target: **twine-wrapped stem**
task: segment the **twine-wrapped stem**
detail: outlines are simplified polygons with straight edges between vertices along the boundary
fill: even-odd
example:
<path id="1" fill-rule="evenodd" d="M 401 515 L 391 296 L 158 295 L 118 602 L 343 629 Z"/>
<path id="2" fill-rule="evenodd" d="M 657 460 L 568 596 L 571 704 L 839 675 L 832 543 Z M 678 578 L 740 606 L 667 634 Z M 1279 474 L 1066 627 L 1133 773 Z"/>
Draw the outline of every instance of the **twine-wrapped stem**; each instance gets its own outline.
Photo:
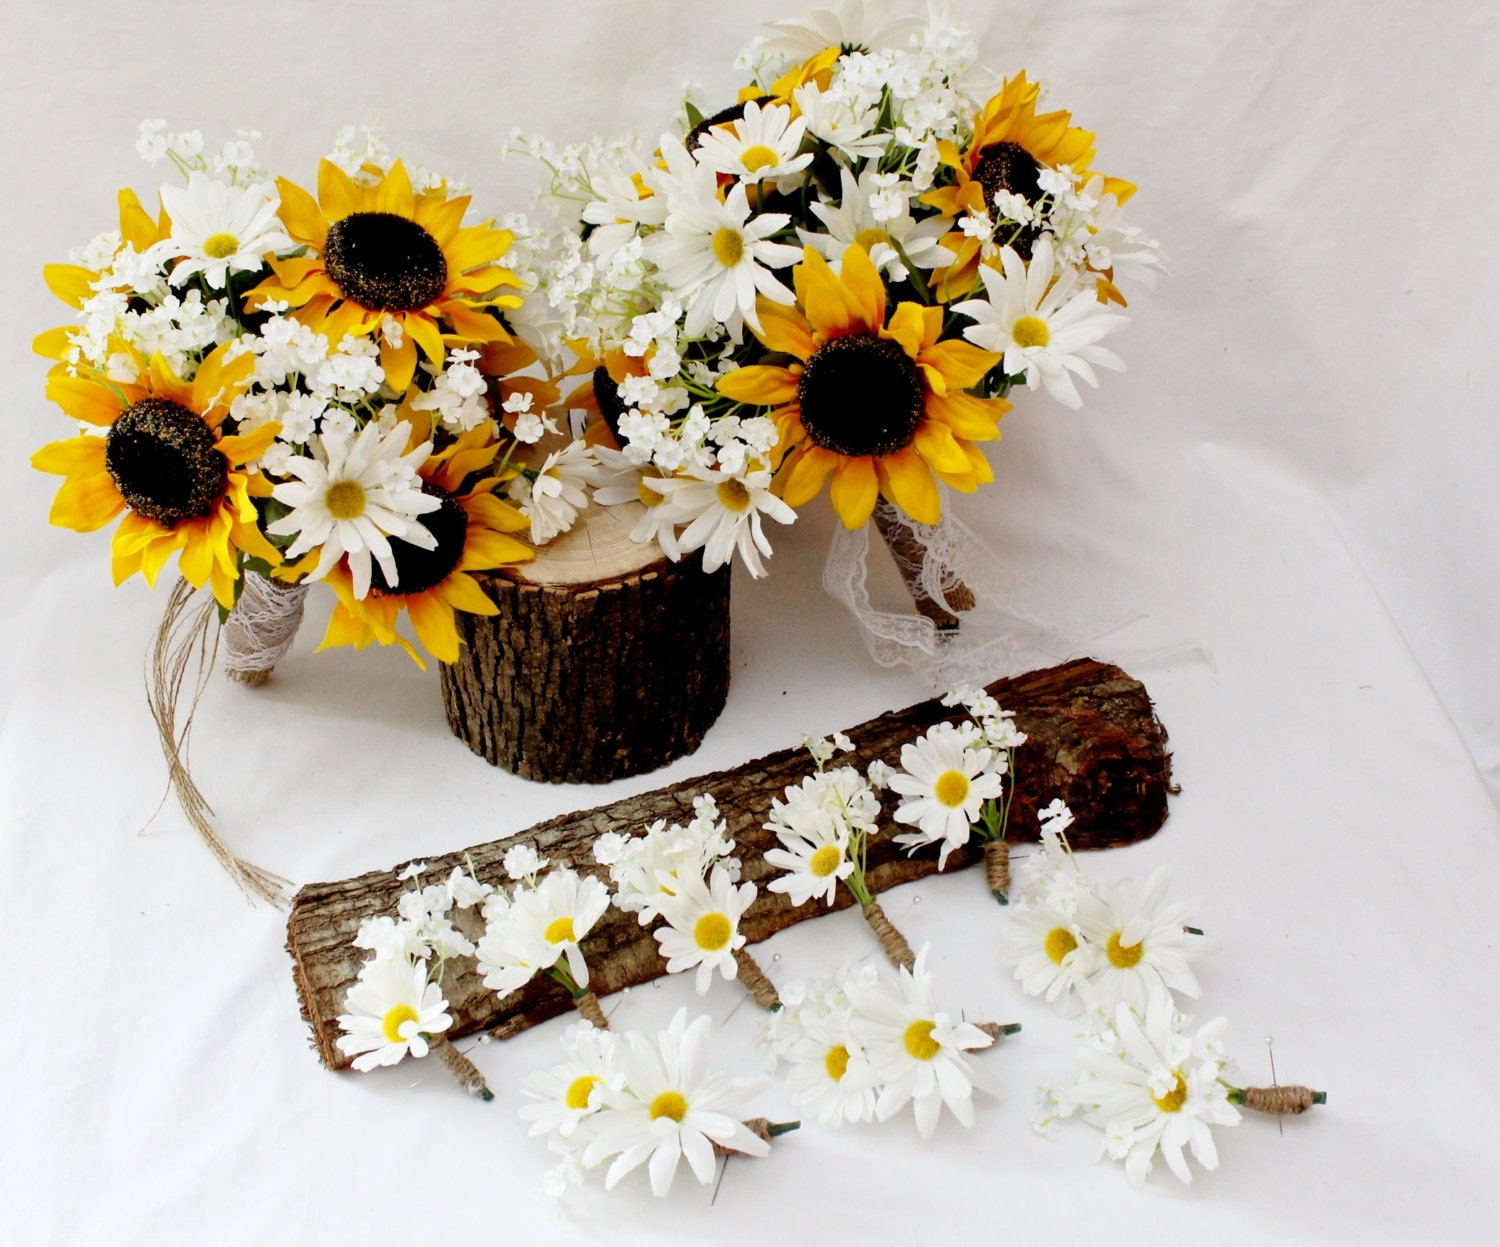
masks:
<path id="1" fill-rule="evenodd" d="M 762 1117 L 743 1120 L 742 1124 L 754 1135 L 769 1144 L 772 1139 L 781 1135 L 792 1132 L 800 1127 L 800 1121 L 774 1123 Z M 714 1142 L 713 1148 L 716 1155 L 722 1157 L 747 1155 L 737 1150 Z"/>
<path id="2" fill-rule="evenodd" d="M 586 990 L 573 996 L 573 1002 L 579 1013 L 598 1030 L 609 1030 L 609 1024 L 596 995 L 592 990 Z"/>
<path id="3" fill-rule="evenodd" d="M 1008 841 L 1001 839 L 984 841 L 983 849 L 986 878 L 990 890 L 1000 904 L 1007 905 L 1011 881 L 1009 864 L 1010 852 Z"/>
<path id="4" fill-rule="evenodd" d="M 742 947 L 733 952 L 740 980 L 756 1003 L 769 1011 L 775 1011 L 783 1007 L 776 988 L 747 949 Z"/>
<path id="5" fill-rule="evenodd" d="M 909 523 L 902 519 L 894 506 L 882 498 L 876 505 L 873 516 L 876 527 L 892 555 L 916 610 L 940 628 L 951 629 L 958 626 L 960 620 L 942 605 L 932 599 L 923 583 L 923 569 L 928 550 Z M 960 582 L 947 588 L 944 595 L 949 605 L 960 611 L 972 610 L 976 604 L 975 596 L 967 586 Z"/>
<path id="6" fill-rule="evenodd" d="M 975 1023 L 977 1028 L 997 1042 L 1006 1037 L 1019 1033 L 1023 1026 L 1019 1023 L 1002 1024 L 990 1022 Z"/>
<path id="7" fill-rule="evenodd" d="M 892 925 L 878 902 L 873 901 L 861 907 L 861 913 L 893 965 L 911 970 L 915 960 L 913 952 L 903 935 Z"/>
<path id="8" fill-rule="evenodd" d="M 264 684 L 276 665 L 291 648 L 301 623 L 308 586 L 306 582 L 288 585 L 249 571 L 245 576 L 240 597 L 223 628 L 224 662 L 226 675 L 233 681 L 252 686 Z"/>
<path id="9" fill-rule="evenodd" d="M 459 1084 L 470 1094 L 486 1102 L 492 1101 L 494 1097 L 478 1068 L 441 1033 L 430 1038 L 429 1043 L 430 1053 L 437 1056 Z"/>
<path id="10" fill-rule="evenodd" d="M 1229 1098 L 1231 1102 L 1254 1111 L 1278 1117 L 1301 1114 L 1314 1105 L 1326 1104 L 1326 1094 L 1301 1085 L 1286 1085 L 1269 1087 L 1250 1087 L 1232 1090 Z"/>

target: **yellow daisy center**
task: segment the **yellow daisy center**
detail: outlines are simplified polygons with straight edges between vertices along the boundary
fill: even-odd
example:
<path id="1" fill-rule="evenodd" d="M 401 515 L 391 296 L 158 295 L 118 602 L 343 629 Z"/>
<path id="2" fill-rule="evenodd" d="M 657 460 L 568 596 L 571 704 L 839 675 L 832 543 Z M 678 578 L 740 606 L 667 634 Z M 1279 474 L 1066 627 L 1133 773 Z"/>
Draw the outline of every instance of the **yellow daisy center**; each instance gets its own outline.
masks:
<path id="1" fill-rule="evenodd" d="M 1117 968 L 1124 969 L 1132 968 L 1140 961 L 1144 951 L 1142 943 L 1122 945 L 1120 941 L 1120 932 L 1112 932 L 1107 942 L 1106 950 L 1109 961 Z"/>
<path id="2" fill-rule="evenodd" d="M 600 1080 L 598 1076 L 592 1075 L 582 1075 L 572 1081 L 565 1092 L 564 1101 L 566 1108 L 574 1110 L 588 1109 L 590 1096 L 593 1088 Z"/>
<path id="3" fill-rule="evenodd" d="M 1172 1090 L 1161 1096 L 1153 1096 L 1153 1102 L 1159 1110 L 1165 1113 L 1174 1113 L 1180 1111 L 1186 1101 L 1188 1093 L 1186 1083 L 1180 1072 L 1174 1072 L 1175 1084 Z"/>
<path id="4" fill-rule="evenodd" d="M 722 227 L 715 232 L 712 241 L 712 249 L 717 260 L 727 269 L 740 264 L 744 254 L 744 241 L 739 231 L 729 227 Z"/>
<path id="5" fill-rule="evenodd" d="M 743 511 L 750 505 L 751 497 L 749 490 L 740 480 L 732 478 L 723 481 L 718 485 L 716 491 L 719 502 L 727 510 L 738 513 Z"/>
<path id="6" fill-rule="evenodd" d="M 405 1038 L 400 1032 L 405 1023 L 419 1021 L 419 1013 L 409 1003 L 400 1003 L 391 1008 L 385 1015 L 382 1022 L 382 1031 L 388 1042 L 395 1043 L 404 1042 Z"/>
<path id="7" fill-rule="evenodd" d="M 878 227 L 873 226 L 862 230 L 856 235 L 853 241 L 869 253 L 878 244 L 890 244 L 892 240 L 888 232 Z"/>
<path id="8" fill-rule="evenodd" d="M 665 1116 L 680 1124 L 688 1110 L 688 1106 L 683 1094 L 670 1089 L 659 1094 L 653 1100 L 650 1107 L 650 1118 L 654 1120 Z"/>
<path id="9" fill-rule="evenodd" d="M 203 242 L 204 254 L 213 259 L 223 259 L 231 257 L 239 251 L 240 243 L 236 235 L 228 232 L 218 232 L 208 236 Z"/>
<path id="10" fill-rule="evenodd" d="M 329 513 L 337 520 L 351 520 L 360 516 L 365 512 L 366 496 L 363 486 L 355 480 L 340 480 L 331 484 L 327 492 L 325 502 Z"/>
<path id="11" fill-rule="evenodd" d="M 655 507 L 661 505 L 664 501 L 663 495 L 649 487 L 643 477 L 639 482 L 637 488 L 638 497 L 642 503 L 648 507 Z"/>
<path id="12" fill-rule="evenodd" d="M 825 1057 L 825 1068 L 828 1075 L 835 1082 L 841 1081 L 846 1072 L 850 1059 L 850 1055 L 846 1047 L 842 1045 L 836 1045 L 829 1050 Z"/>
<path id="13" fill-rule="evenodd" d="M 723 949 L 732 939 L 732 927 L 726 915 L 716 912 L 703 914 L 696 922 L 694 928 L 694 939 L 699 948 L 711 952 Z"/>
<path id="14" fill-rule="evenodd" d="M 549 943 L 554 944 L 573 941 L 575 937 L 572 916 L 564 916 L 555 919 L 545 928 L 544 937 Z"/>
<path id="15" fill-rule="evenodd" d="M 1067 929 L 1058 927 L 1048 932 L 1043 944 L 1044 950 L 1051 961 L 1056 964 L 1061 964 L 1064 959 L 1078 947 L 1077 939 Z"/>
<path id="16" fill-rule="evenodd" d="M 1016 345 L 1023 348 L 1048 346 L 1050 339 L 1050 332 L 1045 321 L 1034 315 L 1026 315 L 1021 317 L 1013 324 L 1011 332 L 1012 338 Z"/>
<path id="17" fill-rule="evenodd" d="M 908 1053 L 918 1060 L 930 1061 L 938 1055 L 941 1050 L 941 1044 L 931 1037 L 936 1023 L 931 1020 L 919 1020 L 911 1023 L 906 1030 L 904 1036 L 904 1045 Z"/>
<path id="18" fill-rule="evenodd" d="M 948 808 L 953 809 L 961 807 L 968 798 L 970 790 L 970 780 L 960 772 L 950 769 L 941 774 L 934 785 L 934 795 L 938 802 Z"/>
<path id="19" fill-rule="evenodd" d="M 769 146 L 762 144 L 758 144 L 750 147 L 743 152 L 741 158 L 742 166 L 749 172 L 756 172 L 761 169 L 774 166 L 779 163 L 780 158 L 777 152 Z"/>
<path id="20" fill-rule="evenodd" d="M 834 845 L 824 845 L 814 852 L 809 861 L 809 869 L 811 874 L 819 878 L 825 878 L 834 872 L 841 863 L 842 857 L 840 849 Z"/>

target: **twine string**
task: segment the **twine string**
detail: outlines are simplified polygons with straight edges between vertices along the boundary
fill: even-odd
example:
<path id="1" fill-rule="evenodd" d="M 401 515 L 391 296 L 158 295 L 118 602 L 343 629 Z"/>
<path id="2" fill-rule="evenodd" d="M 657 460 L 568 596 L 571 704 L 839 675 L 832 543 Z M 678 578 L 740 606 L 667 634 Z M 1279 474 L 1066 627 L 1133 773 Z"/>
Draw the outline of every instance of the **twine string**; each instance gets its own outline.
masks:
<path id="1" fill-rule="evenodd" d="M 915 959 L 909 944 L 901 933 L 892 925 L 878 902 L 873 902 L 862 907 L 861 912 L 892 964 L 909 970 L 913 968 Z"/>
<path id="2" fill-rule="evenodd" d="M 756 1004 L 767 1010 L 775 1010 L 780 1008 L 782 1003 L 774 985 L 748 950 L 743 947 L 734 951 L 734 958 L 740 979 Z"/>
<path id="3" fill-rule="evenodd" d="M 749 1131 L 768 1145 L 772 1137 L 771 1130 L 772 1123 L 766 1117 L 745 1119 L 742 1123 Z M 727 1147 L 715 1141 L 713 1148 L 716 1156 L 723 1157 L 748 1155 L 736 1149 Z"/>
<path id="4" fill-rule="evenodd" d="M 178 581 L 169 595 L 164 613 L 148 652 L 146 685 L 148 705 L 157 729 L 160 746 L 168 768 L 169 784 L 191 826 L 252 903 L 258 898 L 282 906 L 289 881 L 236 857 L 218 835 L 210 821 L 213 811 L 191 774 L 187 759 L 189 738 L 198 705 L 216 657 L 219 635 L 212 596 L 205 595 L 194 608 L 191 601 L 197 591 L 183 579 Z M 190 669 L 195 683 L 187 711 L 179 727 L 179 716 Z"/>
<path id="5" fill-rule="evenodd" d="M 1010 866 L 1010 848 L 1007 840 L 986 840 L 983 849 L 987 883 L 990 890 L 997 898 L 1003 901 L 1007 900 L 1011 885 Z"/>
<path id="6" fill-rule="evenodd" d="M 1310 1088 L 1300 1085 L 1280 1085 L 1271 1087 L 1249 1087 L 1243 1089 L 1243 1107 L 1277 1117 L 1302 1114 L 1317 1102 L 1317 1093 Z"/>
<path id="7" fill-rule="evenodd" d="M 488 1102 L 494 1098 L 483 1076 L 471 1060 L 457 1049 L 443 1033 L 430 1037 L 429 1044 L 430 1052 L 436 1055 L 457 1081 L 469 1094 Z"/>
<path id="8" fill-rule="evenodd" d="M 917 611 L 941 627 L 950 629 L 960 622 L 952 611 L 971 611 L 977 603 L 973 593 L 955 574 L 944 587 L 943 598 L 947 606 L 934 598 L 924 584 L 924 571 L 928 562 L 929 546 L 910 521 L 904 521 L 890 503 L 881 498 L 873 513 L 875 525 L 891 554 Z"/>
<path id="9" fill-rule="evenodd" d="M 301 623 L 309 585 L 305 582 L 293 585 L 283 584 L 252 571 L 245 576 L 240 598 L 223 629 L 225 673 L 232 680 L 249 685 L 265 683 L 274 668 L 291 648 Z"/>
<path id="10" fill-rule="evenodd" d="M 609 1024 L 596 995 L 591 989 L 574 997 L 574 1004 L 580 1014 L 595 1027 L 600 1030 L 609 1030 Z"/>

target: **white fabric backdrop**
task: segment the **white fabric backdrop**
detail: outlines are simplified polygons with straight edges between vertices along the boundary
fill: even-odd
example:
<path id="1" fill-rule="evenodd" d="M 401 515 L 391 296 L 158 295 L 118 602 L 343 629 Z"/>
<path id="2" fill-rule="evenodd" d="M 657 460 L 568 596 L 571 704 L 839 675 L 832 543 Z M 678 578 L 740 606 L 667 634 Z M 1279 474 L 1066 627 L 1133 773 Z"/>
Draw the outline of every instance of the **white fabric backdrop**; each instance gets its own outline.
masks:
<path id="1" fill-rule="evenodd" d="M 54 481 L 25 467 L 30 451 L 67 430 L 45 400 L 30 337 L 61 319 L 39 270 L 112 222 L 114 190 L 156 184 L 132 150 L 141 116 L 216 135 L 253 125 L 266 163 L 307 184 L 339 125 L 376 120 L 408 158 L 466 177 L 493 211 L 523 206 L 533 171 L 496 157 L 511 125 L 565 140 L 630 128 L 652 134 L 690 76 L 727 97 L 734 52 L 789 5 L 774 3 L 262 3 L 252 7 L 86 3 L 5 7 L 1 352 L 12 387 L 0 435 L 7 595 L 0 744 L 0 923 L 10 1020 L 0 1031 L 0 1108 L 12 1141 L 0 1183 L 14 1243 L 291 1243 L 496 1235 L 575 1241 L 923 1240 L 936 1235 L 1064 1242 L 1487 1242 L 1497 1213 L 1493 885 L 1500 879 L 1500 667 L 1489 653 L 1497 608 L 1500 296 L 1492 77 L 1500 15 L 1490 4 L 1097 1 L 1061 6 L 961 4 L 992 67 L 1030 70 L 1099 137 L 1100 165 L 1141 185 L 1131 217 L 1166 243 L 1175 276 L 1114 342 L 1130 365 L 1074 414 L 1022 397 L 993 456 L 998 483 L 959 511 L 1063 617 L 1142 616 L 1111 644 L 1158 699 L 1184 791 L 1156 841 L 1091 859 L 1099 875 L 1143 874 L 1168 859 L 1226 950 L 1205 969 L 1200 1018 L 1225 1014 L 1248 1081 L 1267 1081 L 1263 1036 L 1274 1033 L 1280 1075 L 1329 1089 L 1329 1108 L 1285 1128 L 1257 1119 L 1220 1135 L 1224 1166 L 1183 1189 L 1162 1169 L 1140 1195 L 1114 1166 L 1089 1164 L 1097 1136 L 1077 1123 L 1050 1144 L 1028 1130 L 1033 1086 L 1071 1070 L 1070 1027 L 1019 996 L 996 960 L 997 913 L 973 877 L 931 881 L 893 893 L 886 907 L 915 943 L 932 938 L 940 981 L 955 1008 L 1023 1021 L 1024 1035 L 988 1060 L 1008 1091 L 967 1134 L 950 1122 L 923 1148 L 908 1123 L 791 1136 L 765 1162 L 731 1164 L 715 1207 L 682 1177 L 670 1200 L 594 1188 L 559 1210 L 537 1191 L 549 1159 L 516 1121 L 518 1074 L 551 1063 L 559 1024 L 477 1052 L 499 1100 L 482 1107 L 421 1066 L 360 1078 L 327 1075 L 304 1045 L 278 913 L 244 906 L 170 804 L 142 836 L 163 785 L 139 671 L 162 596 L 108 585 L 107 543 L 45 527 Z M 735 677 L 726 714 L 694 758 L 606 789 L 541 788 L 490 770 L 446 734 L 435 679 L 393 652 L 313 654 L 326 602 L 271 686 L 254 693 L 215 681 L 201 709 L 194 764 L 235 848 L 299 882 L 340 877 L 505 834 L 551 815 L 743 760 L 923 696 L 909 675 L 872 668 L 848 620 L 817 587 L 830 523 L 817 506 L 779 541 L 769 581 L 735 577 Z M 722 985 L 701 1002 L 675 980 L 619 1001 L 618 1023 L 661 1027 L 681 1003 L 725 1017 L 723 1064 L 756 1073 L 753 1018 Z M 832 917 L 775 937 L 764 959 L 783 980 L 869 949 L 858 924 Z M 786 1116 L 785 1089 L 769 1077 L 753 1106 Z"/>

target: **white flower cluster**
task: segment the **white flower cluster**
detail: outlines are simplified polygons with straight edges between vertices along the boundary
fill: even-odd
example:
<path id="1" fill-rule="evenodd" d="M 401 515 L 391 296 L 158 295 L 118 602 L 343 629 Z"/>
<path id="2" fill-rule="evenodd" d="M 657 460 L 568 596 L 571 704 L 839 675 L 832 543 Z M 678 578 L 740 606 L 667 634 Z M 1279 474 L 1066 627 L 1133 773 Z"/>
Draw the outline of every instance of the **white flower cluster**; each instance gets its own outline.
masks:
<path id="1" fill-rule="evenodd" d="M 973 1124 L 972 1088 L 998 1092 L 988 1072 L 964 1053 L 992 1045 L 991 1035 L 938 1009 L 933 977 L 926 967 L 929 948 L 923 946 L 911 971 L 860 966 L 811 983 L 793 983 L 781 991 L 784 1008 L 765 1023 L 767 1050 L 773 1065 L 779 1060 L 790 1066 L 788 1081 L 792 1103 L 813 1110 L 822 1123 L 835 1127 L 847 1122 L 886 1121 L 911 1102 L 919 1132 L 925 1140 L 933 1136 L 944 1104 L 965 1127 Z"/>
<path id="2" fill-rule="evenodd" d="M 441 985 L 444 964 L 450 957 L 473 954 L 476 946 L 456 928 L 449 914 L 455 905 L 462 911 L 483 903 L 493 889 L 480 883 L 458 866 L 444 882 L 405 890 L 398 899 L 398 917 L 384 915 L 364 920 L 352 943 L 371 952 L 346 996 L 346 1012 L 337 1019 L 345 1033 L 336 1041 L 340 1051 L 355 1058 L 352 1066 L 361 1072 L 397 1063 L 407 1056 L 426 1057 L 432 1038 L 447 1030 L 452 1021 Z M 403 880 L 419 878 L 426 864 L 418 862 L 400 875 Z"/>
<path id="3" fill-rule="evenodd" d="M 497 888 L 486 897 L 483 908 L 485 931 L 474 950 L 485 985 L 503 996 L 527 984 L 538 972 L 550 972 L 576 995 L 588 988 L 589 971 L 579 945 L 609 907 L 609 890 L 600 880 L 560 866 L 538 879 L 537 872 L 548 863 L 529 845 L 517 845 L 507 852 L 504 864 L 515 885 L 509 893 Z"/>
<path id="4" fill-rule="evenodd" d="M 831 741 L 810 739 L 804 742 L 819 770 L 785 789 L 782 798 L 773 799 L 767 828 L 774 832 L 781 847 L 766 851 L 766 862 L 784 872 L 769 884 L 767 890 L 786 894 L 793 905 L 801 905 L 817 897 L 823 904 L 832 904 L 839 880 L 852 881 L 850 887 L 861 888 L 865 839 L 876 833 L 881 803 L 870 780 L 850 765 L 824 771 L 823 767 L 836 747 L 847 751 L 853 744 L 840 735 Z"/>
<path id="5" fill-rule="evenodd" d="M 633 1170 L 646 1165 L 653 1195 L 666 1196 L 683 1158 L 700 1184 L 713 1181 L 716 1146 L 752 1156 L 766 1156 L 769 1144 L 740 1121 L 734 1109 L 747 1091 L 742 1081 L 709 1069 L 711 1019 L 704 1015 L 690 1021 L 686 1009 L 679 1009 L 666 1030 L 652 1037 L 634 1031 L 617 1035 L 577 1022 L 563 1035 L 563 1062 L 525 1078 L 522 1089 L 533 1102 L 521 1108 L 522 1118 L 531 1121 L 530 1135 L 547 1137 L 548 1146 L 562 1159 L 546 1178 L 546 1190 L 559 1197 L 589 1170 L 609 1161 L 604 1184 L 610 1189 Z"/>

